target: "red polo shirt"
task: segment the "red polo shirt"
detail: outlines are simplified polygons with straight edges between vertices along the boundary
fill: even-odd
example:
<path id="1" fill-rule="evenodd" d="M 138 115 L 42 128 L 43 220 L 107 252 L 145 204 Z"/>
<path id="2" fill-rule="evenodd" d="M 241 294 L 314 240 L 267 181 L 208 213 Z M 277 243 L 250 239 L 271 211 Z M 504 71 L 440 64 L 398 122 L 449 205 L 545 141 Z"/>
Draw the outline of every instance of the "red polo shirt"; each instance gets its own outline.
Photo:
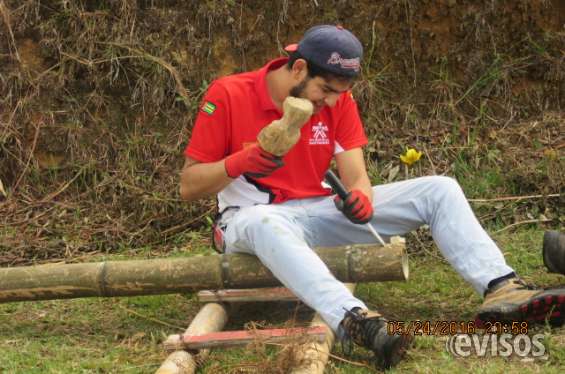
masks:
<path id="1" fill-rule="evenodd" d="M 256 179 L 240 176 L 217 195 L 221 211 L 228 206 L 244 206 L 256 204 L 279 203 L 291 199 L 328 195 L 332 192 L 321 184 L 334 154 L 365 145 L 367 141 L 355 102 L 352 98 L 351 93 L 347 92 L 341 95 L 334 107 L 325 107 L 311 118 L 302 128 L 300 140 L 283 158 L 284 166 L 265 178 Z M 245 144 L 256 142 L 257 135 L 263 127 L 282 117 L 282 113 L 274 104 L 267 90 L 266 75 L 268 71 L 279 68 L 287 62 L 287 58 L 280 58 L 270 62 L 259 70 L 220 78 L 211 84 L 204 98 L 193 128 L 190 141 L 185 151 L 185 155 L 200 162 L 214 162 L 242 149 Z"/>

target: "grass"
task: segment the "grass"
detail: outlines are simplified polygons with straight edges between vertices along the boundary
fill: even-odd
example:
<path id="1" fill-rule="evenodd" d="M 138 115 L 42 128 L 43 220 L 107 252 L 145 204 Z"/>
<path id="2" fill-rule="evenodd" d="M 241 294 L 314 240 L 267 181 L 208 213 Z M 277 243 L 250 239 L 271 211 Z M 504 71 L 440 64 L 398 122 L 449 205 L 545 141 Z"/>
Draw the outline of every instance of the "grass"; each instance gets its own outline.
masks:
<path id="1" fill-rule="evenodd" d="M 25 303 L 12 303 L 0 305 L 0 371 L 14 373 L 104 372 L 147 373 L 154 372 L 166 356 L 160 344 L 168 334 L 181 332 L 198 310 L 198 303 L 189 295 L 162 295 L 124 298 L 60 300 Z M 472 320 L 481 298 L 451 269 L 436 249 L 413 255 L 410 260 L 411 274 L 410 281 L 359 285 L 356 292 L 359 297 L 391 319 L 414 320 Z M 522 362 L 517 359 L 483 358 L 456 359 L 444 351 L 445 337 L 420 337 L 406 360 L 392 372 L 446 373 L 466 371 L 477 373 L 509 372 L 558 373 L 565 369 L 565 328 L 551 329 L 542 326 L 536 331 L 544 331 L 547 336 L 546 344 L 550 350 L 549 361 Z M 494 236 L 504 252 L 508 262 L 527 280 L 546 286 L 555 286 L 564 282 L 564 276 L 547 273 L 542 263 L 541 252 L 542 229 L 524 226 L 510 232 L 503 232 Z M 276 347 L 259 346 L 253 347 L 214 351 L 200 372 L 205 373 L 261 373 L 269 366 L 273 371 L 280 366 L 285 352 Z M 293 315 L 295 304 L 250 305 L 229 323 L 227 329 L 241 329 L 246 320 L 265 321 L 269 324 L 284 325 L 286 318 Z M 328 366 L 329 373 L 374 373 L 373 369 L 333 359 Z M 354 350 L 351 360 L 364 363 L 368 355 L 360 350 Z M 192 240 L 198 244 L 196 252 L 206 252 L 201 239 L 197 234 Z M 136 257 L 147 257 L 146 251 L 139 251 Z M 335 348 L 334 355 L 342 357 L 341 349 Z M 186 251 L 179 250 L 175 255 L 187 255 Z M 124 254 L 104 259 L 125 258 Z M 94 257 L 88 260 L 96 261 L 102 258 Z"/>

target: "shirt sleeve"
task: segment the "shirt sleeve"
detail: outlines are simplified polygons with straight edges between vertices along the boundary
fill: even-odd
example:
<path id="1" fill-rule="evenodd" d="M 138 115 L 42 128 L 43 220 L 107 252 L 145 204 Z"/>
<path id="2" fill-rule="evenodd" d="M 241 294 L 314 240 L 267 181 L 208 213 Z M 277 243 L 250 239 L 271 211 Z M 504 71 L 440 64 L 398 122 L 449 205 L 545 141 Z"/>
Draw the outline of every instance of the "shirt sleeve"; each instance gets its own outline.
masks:
<path id="1" fill-rule="evenodd" d="M 350 92 L 348 92 L 343 95 L 338 116 L 338 122 L 336 130 L 336 138 L 335 153 L 337 153 L 366 145 L 368 142 L 359 114 L 357 105 Z"/>
<path id="2" fill-rule="evenodd" d="M 230 126 L 229 110 L 228 105 L 229 101 L 226 89 L 216 81 L 210 86 L 201 103 L 194 124 L 189 142 L 184 152 L 185 156 L 189 157 L 201 162 L 213 162 L 221 160 L 227 155 L 228 145 L 227 140 L 229 136 Z"/>

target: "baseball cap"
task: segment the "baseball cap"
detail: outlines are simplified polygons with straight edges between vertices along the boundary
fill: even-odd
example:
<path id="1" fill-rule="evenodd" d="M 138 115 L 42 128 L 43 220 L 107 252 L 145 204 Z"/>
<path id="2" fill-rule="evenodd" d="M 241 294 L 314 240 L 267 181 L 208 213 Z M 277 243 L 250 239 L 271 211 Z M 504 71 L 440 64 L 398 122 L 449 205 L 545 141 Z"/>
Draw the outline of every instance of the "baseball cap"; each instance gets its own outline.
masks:
<path id="1" fill-rule="evenodd" d="M 355 77 L 360 71 L 360 65 L 363 54 L 363 49 L 362 45 L 355 35 L 341 26 L 337 25 L 319 25 L 308 29 L 298 44 L 291 44 L 284 49 L 289 52 L 298 51 L 303 58 L 323 69 L 336 74 L 349 77 Z"/>

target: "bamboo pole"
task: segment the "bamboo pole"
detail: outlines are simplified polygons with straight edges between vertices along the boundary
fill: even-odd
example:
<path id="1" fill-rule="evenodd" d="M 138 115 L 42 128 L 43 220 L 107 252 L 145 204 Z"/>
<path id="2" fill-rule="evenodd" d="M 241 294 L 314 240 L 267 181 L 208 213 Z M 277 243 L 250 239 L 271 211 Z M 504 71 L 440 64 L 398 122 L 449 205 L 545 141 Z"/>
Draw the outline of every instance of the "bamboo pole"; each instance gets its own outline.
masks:
<path id="1" fill-rule="evenodd" d="M 326 331 L 326 337 L 325 341 L 321 343 L 317 342 L 311 342 L 306 344 L 296 351 L 296 361 L 300 364 L 289 372 L 292 374 L 323 374 L 327 362 L 335 340 L 335 335 L 331 328 L 326 324 L 319 314 L 316 313 L 310 324 L 310 327 L 324 327 Z M 353 283 L 346 283 L 345 286 L 353 293 L 356 285 Z"/>
<path id="2" fill-rule="evenodd" d="M 203 306 L 184 333 L 186 335 L 200 335 L 217 331 L 221 331 L 227 322 L 228 316 L 225 306 L 218 303 L 208 303 Z M 198 363 L 193 354 L 184 350 L 178 350 L 171 353 L 156 372 L 156 374 L 193 374 L 196 370 Z M 203 360 L 209 355 L 210 349 L 203 349 L 198 352 L 198 362 Z"/>
<path id="3" fill-rule="evenodd" d="M 280 284 L 268 269 L 254 256 L 243 254 L 224 254 L 183 258 L 127 261 L 114 261 L 91 263 L 5 268 L 0 270 L 0 302 L 57 299 L 100 296 L 107 297 L 190 292 L 205 289 L 269 287 Z M 337 279 L 346 282 L 364 282 L 398 280 L 406 280 L 408 276 L 408 267 L 404 241 L 399 238 L 383 247 L 375 245 L 364 245 L 322 248 L 315 250 Z"/>

